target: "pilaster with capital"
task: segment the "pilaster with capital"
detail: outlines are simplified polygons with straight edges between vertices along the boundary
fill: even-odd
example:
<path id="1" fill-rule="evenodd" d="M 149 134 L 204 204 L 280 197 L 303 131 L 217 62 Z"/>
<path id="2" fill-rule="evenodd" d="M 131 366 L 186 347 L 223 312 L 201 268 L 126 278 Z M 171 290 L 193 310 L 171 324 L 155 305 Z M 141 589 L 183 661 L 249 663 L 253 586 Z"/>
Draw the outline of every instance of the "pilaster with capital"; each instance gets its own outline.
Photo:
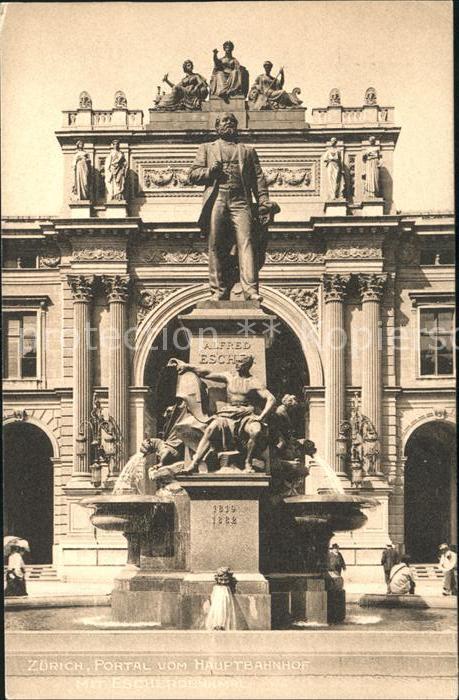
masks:
<path id="1" fill-rule="evenodd" d="M 110 311 L 110 341 L 111 345 L 110 352 L 109 381 L 108 394 L 109 398 L 108 405 L 110 415 L 114 420 L 120 432 L 121 440 L 117 469 L 121 469 L 127 459 L 128 425 L 128 388 L 129 384 L 127 354 L 127 302 L 129 295 L 129 289 L 130 279 L 129 275 L 103 275 L 102 282 L 106 293 Z"/>
<path id="2" fill-rule="evenodd" d="M 387 280 L 387 274 L 361 274 L 357 276 L 361 294 L 363 321 L 363 325 L 367 333 L 365 350 L 362 354 L 362 391 L 361 395 L 362 413 L 368 417 L 372 422 L 380 439 L 382 422 L 381 418 L 382 410 L 382 344 L 381 321 L 381 302 Z"/>
<path id="3" fill-rule="evenodd" d="M 74 335 L 73 339 L 74 375 L 73 395 L 74 409 L 74 458 L 71 485 L 90 487 L 91 475 L 89 461 L 89 426 L 88 421 L 91 409 L 92 381 L 91 345 L 90 340 L 91 316 L 91 305 L 93 294 L 94 277 L 85 275 L 68 275 L 67 280 L 72 293 L 74 314 Z"/>
<path id="4" fill-rule="evenodd" d="M 350 277 L 350 275 L 328 274 L 323 276 L 324 316 L 324 334 L 323 339 L 325 354 L 325 413 L 326 419 L 325 442 L 325 456 L 327 461 L 337 473 L 343 475 L 341 461 L 337 454 L 337 439 L 341 423 L 345 417 L 345 354 L 346 338 L 344 328 L 344 302 Z"/>

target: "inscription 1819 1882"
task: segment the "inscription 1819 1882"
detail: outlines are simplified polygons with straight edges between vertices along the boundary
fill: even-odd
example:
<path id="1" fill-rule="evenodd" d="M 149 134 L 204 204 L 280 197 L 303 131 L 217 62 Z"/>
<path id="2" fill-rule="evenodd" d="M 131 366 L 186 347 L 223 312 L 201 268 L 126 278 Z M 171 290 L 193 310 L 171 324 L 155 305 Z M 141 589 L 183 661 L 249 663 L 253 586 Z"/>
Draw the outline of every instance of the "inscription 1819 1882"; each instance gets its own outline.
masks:
<path id="1" fill-rule="evenodd" d="M 237 517 L 238 509 L 236 504 L 214 504 L 212 511 L 212 523 L 213 527 L 222 527 L 237 525 L 238 522 Z"/>

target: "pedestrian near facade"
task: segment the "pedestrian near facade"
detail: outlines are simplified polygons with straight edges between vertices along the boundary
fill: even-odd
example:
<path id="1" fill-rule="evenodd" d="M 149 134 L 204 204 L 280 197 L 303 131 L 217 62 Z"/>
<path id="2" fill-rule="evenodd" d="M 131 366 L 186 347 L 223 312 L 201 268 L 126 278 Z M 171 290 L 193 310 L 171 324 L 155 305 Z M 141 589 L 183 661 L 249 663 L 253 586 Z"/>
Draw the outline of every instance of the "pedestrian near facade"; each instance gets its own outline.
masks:
<path id="1" fill-rule="evenodd" d="M 383 567 L 386 585 L 387 587 L 387 592 L 389 592 L 389 584 L 391 573 L 393 567 L 400 562 L 400 559 L 397 551 L 390 542 L 383 551 L 381 559 L 381 564 Z"/>
<path id="2" fill-rule="evenodd" d="M 447 596 L 450 595 L 457 595 L 457 554 L 445 543 L 440 545 L 439 549 L 440 553 L 440 567 L 444 575 L 443 584 L 443 595 Z"/>
<path id="3" fill-rule="evenodd" d="M 6 578 L 6 586 L 4 592 L 4 597 L 21 596 L 27 596 L 25 577 L 25 566 L 23 556 L 25 549 L 17 546 L 12 546 L 8 559 Z"/>
<path id="4" fill-rule="evenodd" d="M 345 561 L 339 549 L 339 544 L 335 543 L 329 548 L 328 559 L 328 571 L 335 573 L 340 576 L 342 571 L 346 569 Z"/>
<path id="5" fill-rule="evenodd" d="M 413 573 L 409 565 L 410 557 L 406 555 L 401 558 L 400 563 L 395 564 L 391 569 L 388 588 L 388 593 L 398 595 L 415 594 L 415 582 Z"/>

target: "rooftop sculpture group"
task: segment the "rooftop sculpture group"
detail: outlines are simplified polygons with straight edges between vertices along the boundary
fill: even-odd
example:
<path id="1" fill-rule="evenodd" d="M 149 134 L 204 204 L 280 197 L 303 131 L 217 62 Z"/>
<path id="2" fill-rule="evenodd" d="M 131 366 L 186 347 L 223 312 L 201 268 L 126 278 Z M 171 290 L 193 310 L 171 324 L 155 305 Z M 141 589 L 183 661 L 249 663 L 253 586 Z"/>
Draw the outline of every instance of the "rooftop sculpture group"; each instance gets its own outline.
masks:
<path id="1" fill-rule="evenodd" d="M 282 67 L 277 76 L 271 76 L 273 65 L 271 61 L 266 61 L 263 65 L 265 72 L 257 77 L 249 92 L 249 73 L 233 54 L 234 44 L 230 41 L 226 41 L 223 46 L 224 54 L 219 58 L 218 49 L 213 50 L 213 69 L 209 84 L 200 74 L 193 72 L 193 62 L 188 59 L 183 63 L 184 76 L 179 83 L 173 84 L 168 77 L 167 73 L 162 80 L 173 89 L 169 94 L 162 93 L 159 87 L 155 103 L 155 109 L 162 111 L 199 111 L 208 95 L 222 99 L 227 103 L 233 98 L 248 98 L 250 108 L 254 110 L 286 109 L 300 106 L 303 103 L 299 99 L 300 89 L 296 88 L 290 93 L 284 90 L 285 75 Z"/>

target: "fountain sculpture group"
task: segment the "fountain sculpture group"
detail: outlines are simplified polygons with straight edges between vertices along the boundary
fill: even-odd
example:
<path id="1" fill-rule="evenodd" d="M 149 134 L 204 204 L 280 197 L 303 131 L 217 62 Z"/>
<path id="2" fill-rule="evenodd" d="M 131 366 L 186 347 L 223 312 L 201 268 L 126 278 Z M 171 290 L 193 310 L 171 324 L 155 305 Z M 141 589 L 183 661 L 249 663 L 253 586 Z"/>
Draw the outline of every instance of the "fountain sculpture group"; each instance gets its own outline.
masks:
<path id="1" fill-rule="evenodd" d="M 280 207 L 269 199 L 268 187 L 254 148 L 238 142 L 238 122 L 232 111 L 232 98 L 247 94 L 245 69 L 233 58 L 231 41 L 226 43 L 222 59 L 215 50 L 210 91 L 223 104 L 216 125 L 218 140 L 201 146 L 189 173 L 190 180 L 205 186 L 200 224 L 209 241 L 209 280 L 212 297 L 179 319 L 189 332 L 190 352 L 188 363 L 172 359 L 168 366 L 177 373 L 176 402 L 169 408 L 163 436 L 148 438 L 124 467 L 112 492 L 85 498 L 83 504 L 94 509 L 91 520 L 96 527 L 124 532 L 128 543 L 128 563 L 116 579 L 112 597 L 113 616 L 120 621 L 155 621 L 166 627 L 189 629 L 265 629 L 287 627 L 296 620 L 325 624 L 345 618 L 345 597 L 341 578 L 326 571 L 328 546 L 334 532 L 360 528 L 367 519 L 360 509 L 373 505 L 368 499 L 347 495 L 339 487 L 305 495 L 305 482 L 315 454 L 315 444 L 294 434 L 291 412 L 298 407 L 294 396 L 287 395 L 278 403 L 269 389 L 265 355 L 267 347 L 275 341 L 268 331 L 276 319 L 262 310 L 257 277 L 264 260 L 269 224 Z M 186 76 L 168 98 L 158 99 L 158 110 L 196 108 L 196 99 L 207 95 L 205 82 L 188 61 L 184 68 Z M 270 64 L 250 93 L 261 109 L 283 109 L 300 102 L 283 90 L 283 76 L 272 78 Z"/>

